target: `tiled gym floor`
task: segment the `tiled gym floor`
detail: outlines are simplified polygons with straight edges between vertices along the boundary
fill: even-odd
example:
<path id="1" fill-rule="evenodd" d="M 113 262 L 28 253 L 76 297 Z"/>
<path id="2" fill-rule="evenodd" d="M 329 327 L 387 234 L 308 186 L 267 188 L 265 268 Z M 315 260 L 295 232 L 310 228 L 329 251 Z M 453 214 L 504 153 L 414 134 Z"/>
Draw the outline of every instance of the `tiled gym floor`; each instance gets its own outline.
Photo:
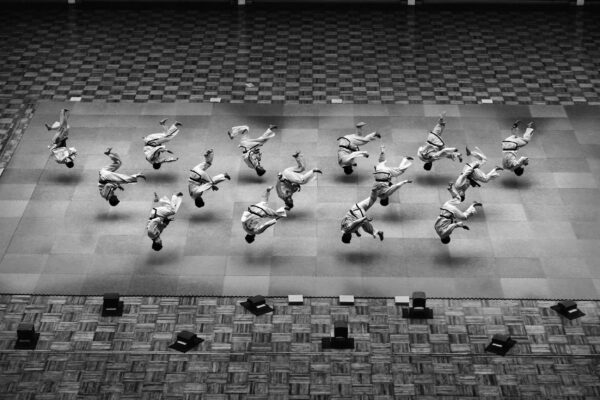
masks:
<path id="1" fill-rule="evenodd" d="M 597 298 L 600 288 L 598 211 L 599 138 L 595 131 L 600 121 L 598 106 L 400 105 L 285 105 L 70 103 L 40 103 L 16 152 L 0 180 L 1 232 L 0 293 L 32 293 L 99 294 L 111 289 L 130 294 L 283 295 L 295 292 L 311 295 L 393 296 L 423 289 L 431 296 L 471 297 Z M 478 146 L 489 156 L 489 168 L 500 163 L 500 141 L 508 135 L 513 119 L 534 120 L 539 130 L 522 153 L 531 157 L 531 164 L 520 179 L 506 171 L 499 179 L 467 193 L 467 201 L 481 200 L 484 210 L 469 221 L 470 231 L 456 231 L 449 246 L 441 244 L 432 227 L 441 205 L 448 197 L 446 185 L 462 168 L 444 159 L 430 173 L 423 170 L 419 161 L 404 174 L 416 182 L 403 188 L 386 209 L 376 204 L 370 212 L 376 225 L 387 233 L 383 243 L 366 236 L 347 245 L 340 242 L 339 223 L 352 203 L 369 195 L 372 168 L 378 156 L 379 141 L 363 147 L 372 155 L 348 178 L 336 164 L 336 137 L 352 131 L 356 121 L 363 120 L 382 133 L 390 164 L 399 162 L 403 155 L 414 155 L 442 109 L 447 110 L 446 142 L 460 148 Z M 274 183 L 276 172 L 294 163 L 291 155 L 296 149 L 305 152 L 309 166 L 320 166 L 325 173 L 295 196 L 296 206 L 289 216 L 248 246 L 239 221 L 243 209 L 258 200 L 266 186 Z M 112 209 L 97 193 L 97 171 L 109 160 L 101 153 L 108 145 L 122 155 L 124 173 L 145 172 L 149 181 L 127 186 L 118 207 Z M 264 164 L 268 173 L 260 178 L 243 164 L 235 141 L 229 141 L 225 130 L 240 123 L 247 123 L 257 135 L 271 122 L 280 126 L 280 133 L 264 146 Z M 161 117 L 178 118 L 185 126 L 169 146 L 181 159 L 155 172 L 143 158 L 141 137 L 156 130 Z M 153 252 L 144 229 L 154 190 L 162 195 L 183 191 L 186 197 L 176 221 L 163 232 L 164 250 Z M 207 147 L 216 149 L 212 174 L 227 171 L 233 178 L 206 196 L 207 207 L 199 209 L 187 198 L 187 171 L 200 160 Z M 76 168 L 70 170 L 48 158 L 47 145 L 50 137 L 43 124 L 54 121 L 63 106 L 72 108 L 70 145 L 79 150 Z M 274 193 L 271 204 L 282 205 Z"/>

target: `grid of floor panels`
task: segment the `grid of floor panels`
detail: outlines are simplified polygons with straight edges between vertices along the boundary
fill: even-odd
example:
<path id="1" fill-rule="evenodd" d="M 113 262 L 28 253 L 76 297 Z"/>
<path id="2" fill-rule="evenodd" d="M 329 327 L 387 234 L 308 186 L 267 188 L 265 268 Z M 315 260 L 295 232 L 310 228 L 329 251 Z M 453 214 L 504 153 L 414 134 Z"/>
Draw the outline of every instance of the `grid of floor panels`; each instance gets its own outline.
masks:
<path id="1" fill-rule="evenodd" d="M 599 138 L 595 130 L 600 123 L 598 106 L 558 106 L 298 105 L 159 104 L 61 103 L 40 103 L 14 156 L 0 179 L 0 254 L 0 293 L 34 293 L 99 294 L 111 289 L 130 294 L 283 294 L 390 296 L 421 289 L 433 296 L 568 298 L 597 298 L 600 289 L 599 248 Z M 398 163 L 403 155 L 414 155 L 443 109 L 448 112 L 445 136 L 448 145 L 479 147 L 489 156 L 488 168 L 500 163 L 500 141 L 508 135 L 514 118 L 537 123 L 537 130 L 531 143 L 522 152 L 532 159 L 522 178 L 506 171 L 495 181 L 467 192 L 467 202 L 479 200 L 484 210 L 469 220 L 470 231 L 455 232 L 449 246 L 441 244 L 432 226 L 443 202 L 449 198 L 445 185 L 459 174 L 460 164 L 440 160 L 429 173 L 417 161 L 404 175 L 415 182 L 401 189 L 388 207 L 374 206 L 370 212 L 376 226 L 386 232 L 384 242 L 364 236 L 345 246 L 340 240 L 340 220 L 351 205 L 369 194 L 380 142 L 368 143 L 369 159 L 361 159 L 353 176 L 344 175 L 336 160 L 336 137 L 353 131 L 354 123 L 363 120 L 382 134 L 390 163 Z M 296 205 L 288 217 L 263 234 L 252 245 L 246 244 L 240 222 L 242 211 L 258 200 L 266 187 L 274 183 L 277 172 L 294 164 L 292 155 L 297 149 L 305 152 L 309 168 L 319 166 L 325 173 L 294 196 Z M 124 173 L 144 172 L 149 179 L 118 192 L 122 203 L 113 209 L 98 195 L 97 172 L 109 159 L 101 153 L 109 145 L 122 156 Z M 281 129 L 264 147 L 263 163 L 268 173 L 260 178 L 242 162 L 236 140 L 231 142 L 226 133 L 230 126 L 247 123 L 255 136 L 273 122 Z M 183 122 L 182 132 L 168 146 L 181 160 L 154 171 L 143 157 L 141 137 L 158 129 L 158 121 L 165 116 Z M 186 196 L 176 220 L 163 232 L 164 250 L 153 252 L 144 229 L 155 191 L 164 196 L 181 190 Z M 229 172 L 232 180 L 221 184 L 219 191 L 205 194 L 206 206 L 199 210 L 187 196 L 187 175 L 209 147 L 216 151 L 211 173 Z M 46 146 L 50 137 L 43 124 L 54 121 L 64 105 L 72 109 L 70 144 L 80 151 L 72 171 L 50 159 Z M 274 193 L 270 202 L 275 208 L 283 204 Z"/>
<path id="2" fill-rule="evenodd" d="M 548 308 L 555 302 L 526 300 L 451 300 L 427 299 L 435 317 L 428 320 L 403 319 L 401 308 L 390 299 L 357 299 L 354 306 L 342 306 L 333 298 L 306 298 L 303 306 L 288 306 L 287 299 L 268 298 L 267 303 L 274 308 L 273 312 L 257 318 L 239 306 L 241 298 L 217 298 L 125 297 L 123 317 L 100 317 L 102 297 L 24 296 L 0 296 L 0 396 L 3 400 L 36 399 L 270 399 L 326 399 L 335 398 L 437 400 L 441 399 L 588 400 L 600 398 L 600 304 L 591 301 L 579 302 L 578 307 L 587 315 L 572 321 L 565 320 Z M 353 350 L 322 350 L 321 339 L 330 336 L 334 321 L 346 321 L 355 345 Z M 35 351 L 13 350 L 19 322 L 32 322 L 41 336 Z M 168 348 L 181 329 L 193 332 L 206 341 L 184 355 Z M 498 333 L 508 334 L 518 343 L 503 357 L 484 352 L 492 336 Z"/>

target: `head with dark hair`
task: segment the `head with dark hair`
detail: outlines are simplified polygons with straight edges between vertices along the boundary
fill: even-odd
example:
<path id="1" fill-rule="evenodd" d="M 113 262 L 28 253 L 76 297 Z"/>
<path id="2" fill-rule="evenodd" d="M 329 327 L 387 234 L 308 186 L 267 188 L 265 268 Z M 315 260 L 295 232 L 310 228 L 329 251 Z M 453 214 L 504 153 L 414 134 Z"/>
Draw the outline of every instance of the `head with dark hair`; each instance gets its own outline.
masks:
<path id="1" fill-rule="evenodd" d="M 524 173 L 524 169 L 523 167 L 519 167 L 514 169 L 514 173 L 518 176 L 520 176 Z"/>
<path id="2" fill-rule="evenodd" d="M 73 168 L 74 167 L 74 163 L 73 160 L 70 160 L 64 164 L 69 168 Z"/>
<path id="3" fill-rule="evenodd" d="M 343 233 L 342 238 L 341 237 L 342 242 L 346 244 L 350 243 L 352 237 L 351 233 L 345 232 L 347 233 Z"/>
<path id="4" fill-rule="evenodd" d="M 353 169 L 352 166 L 344 166 L 343 169 L 345 174 L 348 175 L 352 174 L 353 173 Z"/>
<path id="5" fill-rule="evenodd" d="M 159 238 L 157 238 L 153 240 L 152 245 L 152 249 L 155 251 L 159 251 L 162 249 L 163 245 L 162 244 L 162 240 Z"/>
<path id="6" fill-rule="evenodd" d="M 200 208 L 204 206 L 205 204 L 201 196 L 199 196 L 194 200 L 195 202 L 196 207 Z"/>
<path id="7" fill-rule="evenodd" d="M 259 165 L 255 169 L 258 176 L 261 176 L 265 174 L 266 172 L 266 171 L 263 167 Z"/>
<path id="8" fill-rule="evenodd" d="M 441 242 L 444 244 L 446 244 L 450 243 L 451 239 L 450 236 L 446 236 L 448 237 L 441 238 Z"/>
<path id="9" fill-rule="evenodd" d="M 255 235 L 247 234 L 245 237 L 246 242 L 249 243 L 253 243 L 255 239 Z"/>
<path id="10" fill-rule="evenodd" d="M 430 162 L 426 162 L 423 166 L 424 169 L 428 171 L 431 170 L 432 166 L 432 163 Z"/>
<path id="11" fill-rule="evenodd" d="M 115 205 L 116 207 L 119 203 L 120 202 L 116 195 L 112 195 L 109 199 L 109 204 L 114 207 Z"/>
<path id="12" fill-rule="evenodd" d="M 157 170 L 160 169 L 161 165 L 161 163 L 153 163 L 152 166 L 153 164 L 153 168 Z"/>

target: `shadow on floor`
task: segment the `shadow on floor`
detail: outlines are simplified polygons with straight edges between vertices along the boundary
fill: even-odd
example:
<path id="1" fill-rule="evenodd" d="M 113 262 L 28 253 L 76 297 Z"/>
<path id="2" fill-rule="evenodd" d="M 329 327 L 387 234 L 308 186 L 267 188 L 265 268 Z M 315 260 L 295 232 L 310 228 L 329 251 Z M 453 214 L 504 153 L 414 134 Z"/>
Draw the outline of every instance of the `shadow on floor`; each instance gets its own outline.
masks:
<path id="1" fill-rule="evenodd" d="M 355 250 L 351 250 L 337 255 L 337 257 L 341 262 L 354 265 L 359 265 L 366 266 L 370 264 L 386 258 L 386 255 L 379 252 L 367 253 L 363 251 Z"/>
<path id="2" fill-rule="evenodd" d="M 97 214 L 95 219 L 98 221 L 123 221 L 131 219 L 131 215 L 128 213 L 121 212 L 117 211 L 106 212 L 101 214 Z"/>
<path id="3" fill-rule="evenodd" d="M 79 172 L 71 173 L 66 171 L 58 175 L 49 176 L 48 181 L 52 183 L 68 185 L 76 185 L 82 182 L 83 178 L 83 174 Z"/>
<path id="4" fill-rule="evenodd" d="M 272 181 L 268 171 L 264 176 L 258 176 L 255 172 L 248 169 L 248 170 L 240 173 L 238 177 L 238 184 L 250 184 L 263 183 L 266 185 L 271 185 L 268 183 Z"/>
<path id="5" fill-rule="evenodd" d="M 507 179 L 506 178 L 501 180 L 500 183 L 504 188 L 513 189 L 526 189 L 530 187 L 531 187 L 531 183 L 527 178 L 519 177 L 514 176 L 516 177 L 511 177 Z"/>
<path id="6" fill-rule="evenodd" d="M 447 186 L 449 182 L 454 181 L 456 177 L 453 178 L 446 175 L 440 175 L 436 173 L 432 173 L 425 176 L 419 176 L 415 178 L 417 184 L 422 185 L 434 186 L 439 187 L 443 187 Z"/>
<path id="7" fill-rule="evenodd" d="M 147 174 L 148 182 L 151 183 L 172 183 L 177 181 L 178 179 L 179 174 L 175 172 L 160 172 L 156 173 L 151 173 Z"/>

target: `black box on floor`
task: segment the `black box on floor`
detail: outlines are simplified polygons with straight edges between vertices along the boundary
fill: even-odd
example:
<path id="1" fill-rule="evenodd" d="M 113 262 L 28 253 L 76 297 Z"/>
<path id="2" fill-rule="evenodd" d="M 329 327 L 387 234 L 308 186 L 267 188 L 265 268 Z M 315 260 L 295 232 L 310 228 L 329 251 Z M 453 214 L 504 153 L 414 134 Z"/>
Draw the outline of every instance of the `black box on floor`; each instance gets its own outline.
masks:
<path id="1" fill-rule="evenodd" d="M 273 311 L 273 309 L 266 304 L 265 296 L 258 295 L 248 298 L 246 302 L 242 302 L 240 303 L 244 308 L 252 313 L 257 316 L 259 316 Z"/>
<path id="2" fill-rule="evenodd" d="M 495 354 L 503 356 L 518 342 L 512 340 L 510 336 L 505 334 L 495 334 L 492 339 L 491 343 L 485 348 L 485 351 L 494 353 Z"/>
<path id="3" fill-rule="evenodd" d="M 549 307 L 558 313 L 562 316 L 570 320 L 571 320 L 587 315 L 578 309 L 576 302 L 569 300 L 564 300 L 566 301 L 561 301 L 556 305 Z"/>
<path id="4" fill-rule="evenodd" d="M 34 325 L 31 323 L 20 323 L 17 328 L 17 340 L 15 344 L 14 349 L 27 349 L 32 350 L 36 348 L 37 344 L 40 334 L 35 332 Z"/>
<path id="5" fill-rule="evenodd" d="M 103 297 L 102 316 L 122 316 L 123 312 L 124 305 L 123 301 L 119 300 L 119 293 L 105 293 Z"/>
<path id="6" fill-rule="evenodd" d="M 204 341 L 202 339 L 198 338 L 196 334 L 192 332 L 188 331 L 182 331 L 177 334 L 175 343 L 174 343 L 168 347 L 181 352 L 186 352 L 197 346 Z"/>

